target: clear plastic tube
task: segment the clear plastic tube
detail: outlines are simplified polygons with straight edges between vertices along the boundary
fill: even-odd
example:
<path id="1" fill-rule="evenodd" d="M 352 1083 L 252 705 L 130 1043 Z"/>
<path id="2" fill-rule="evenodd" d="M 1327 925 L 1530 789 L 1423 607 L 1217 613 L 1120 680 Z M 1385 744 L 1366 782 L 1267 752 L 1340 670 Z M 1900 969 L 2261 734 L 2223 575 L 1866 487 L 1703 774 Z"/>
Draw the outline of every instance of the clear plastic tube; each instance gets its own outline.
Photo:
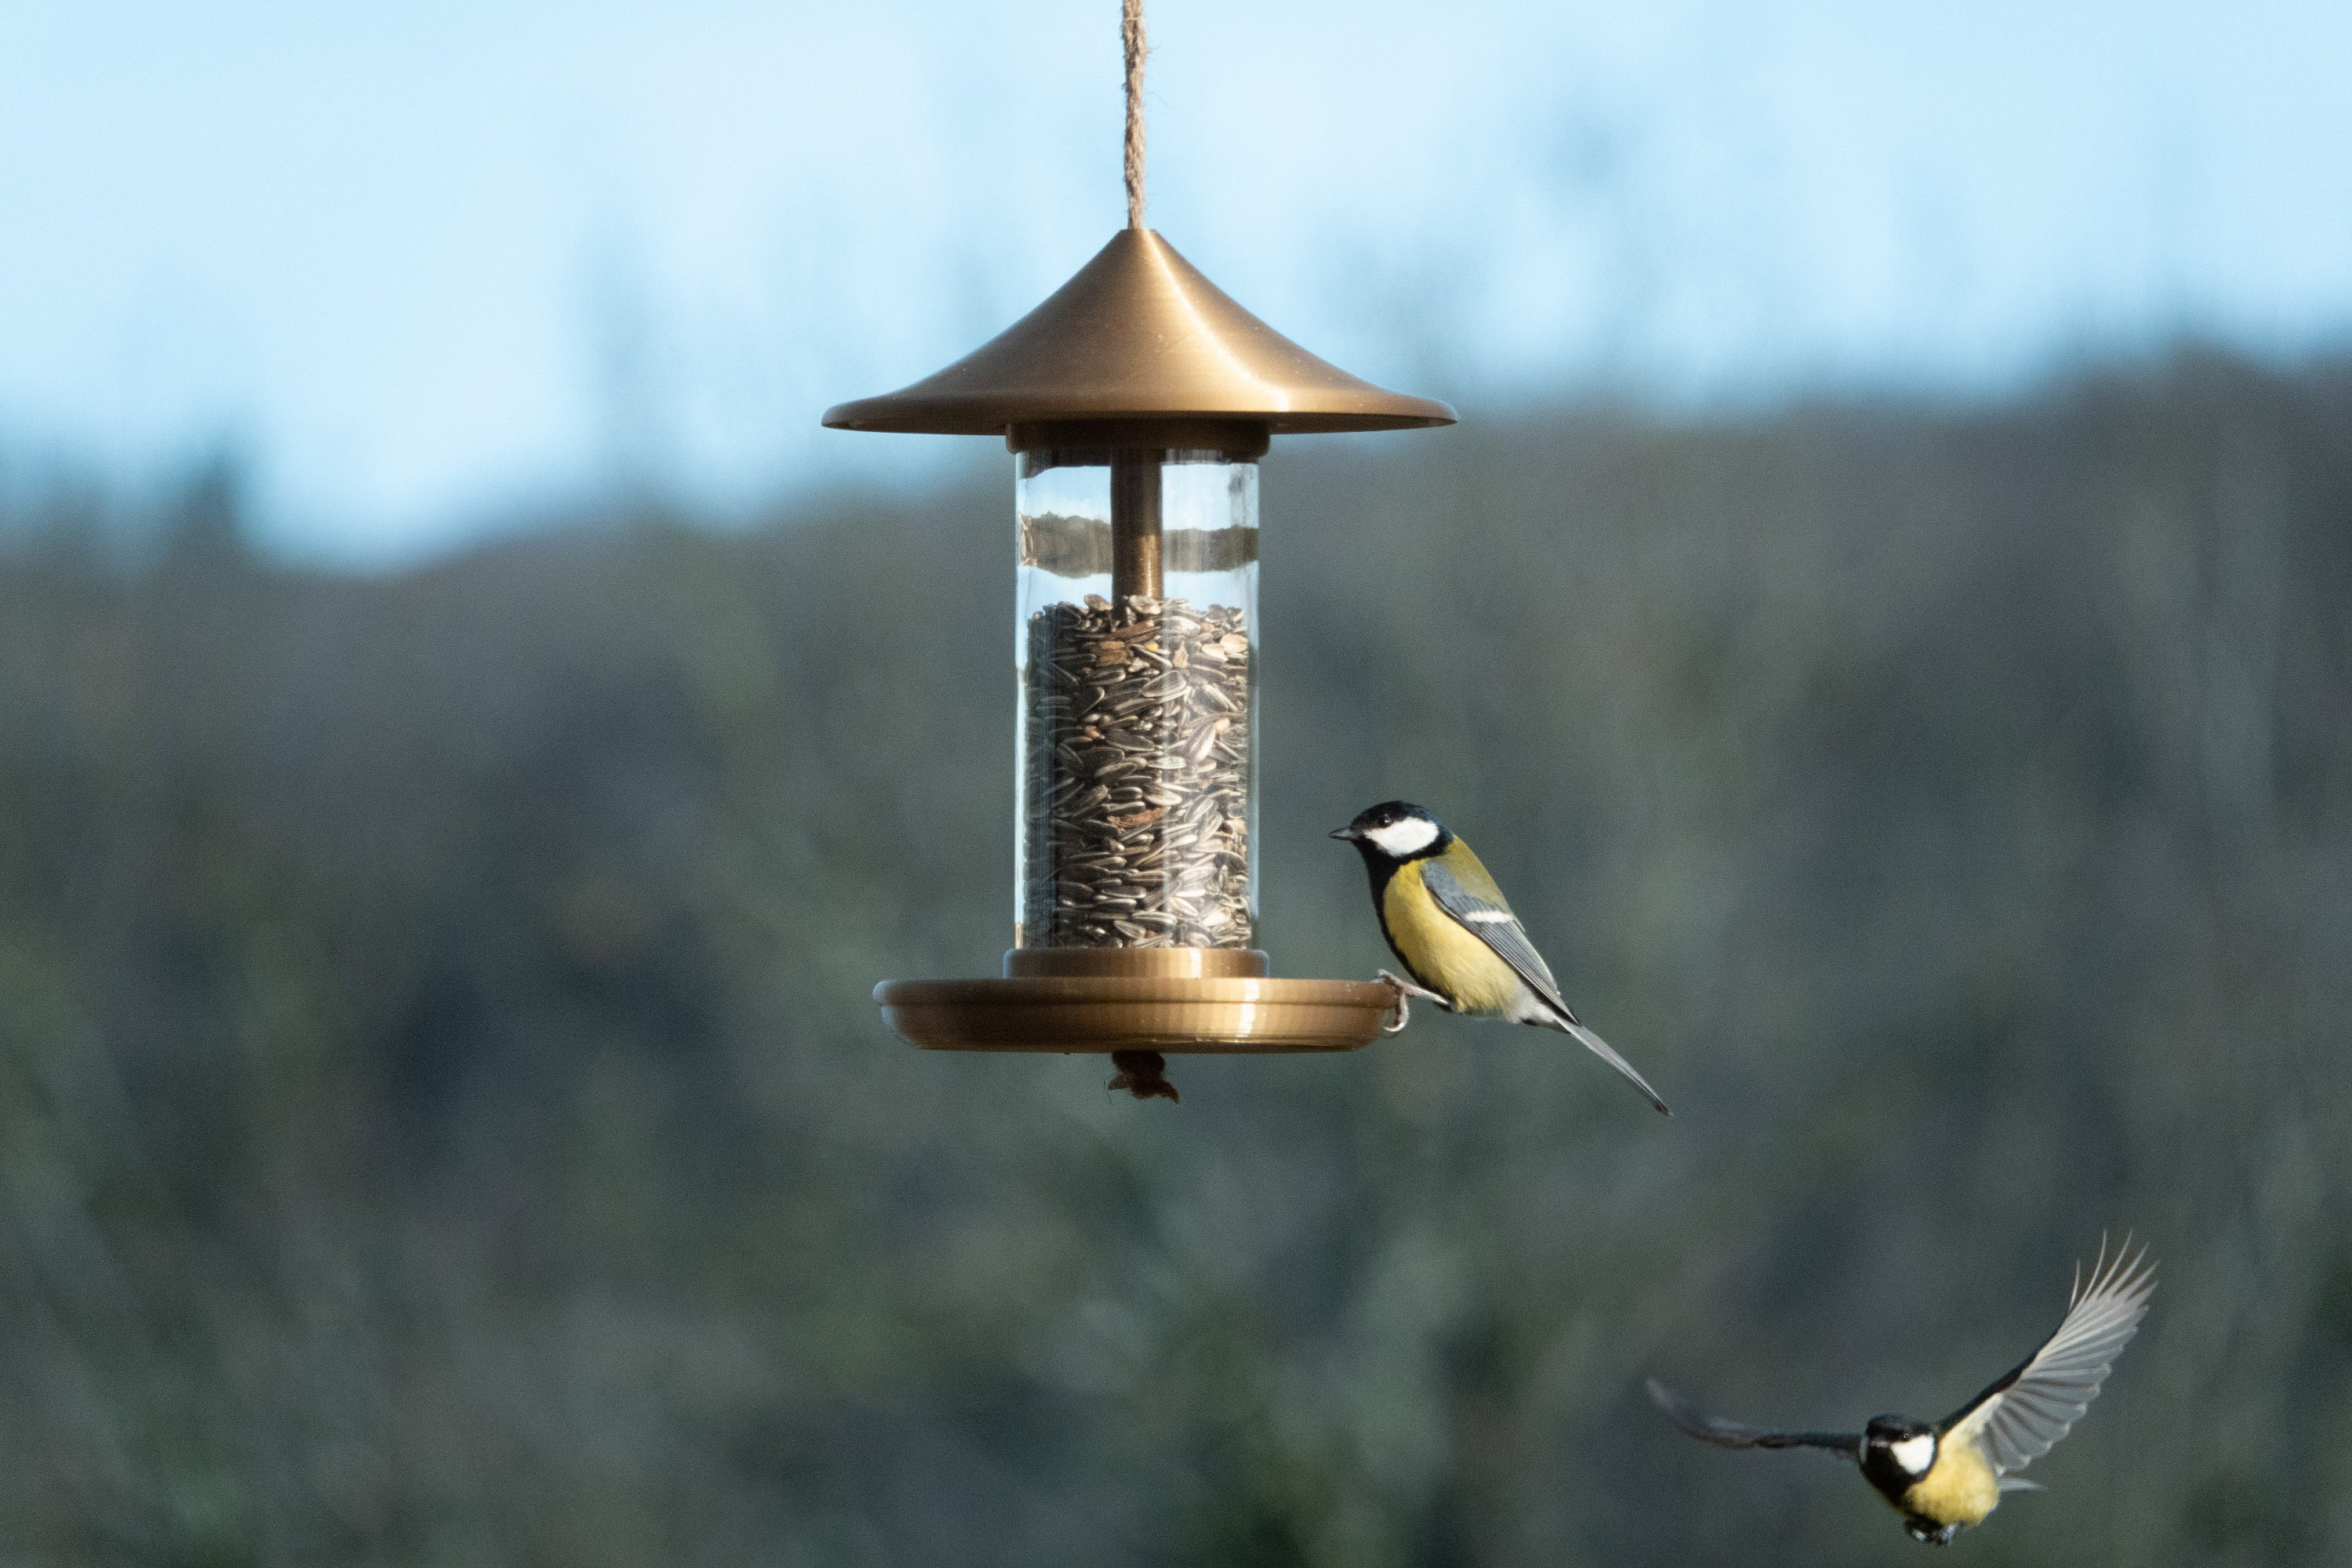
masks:
<path id="1" fill-rule="evenodd" d="M 1094 448 L 1027 450 L 1016 456 L 1019 561 L 1015 638 L 1020 761 L 1017 781 L 1016 947 L 1250 947 L 1255 944 L 1257 468 L 1254 458 L 1209 449 Z"/>

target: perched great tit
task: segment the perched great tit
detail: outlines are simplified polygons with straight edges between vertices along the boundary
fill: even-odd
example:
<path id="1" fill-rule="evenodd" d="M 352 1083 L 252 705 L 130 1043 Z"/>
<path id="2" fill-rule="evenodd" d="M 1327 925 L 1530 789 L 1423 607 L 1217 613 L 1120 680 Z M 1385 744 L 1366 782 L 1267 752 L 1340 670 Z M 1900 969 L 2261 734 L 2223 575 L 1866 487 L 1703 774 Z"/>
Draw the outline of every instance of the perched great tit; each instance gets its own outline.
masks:
<path id="1" fill-rule="evenodd" d="M 1382 971 L 1382 977 L 1400 990 L 1400 1019 L 1405 994 L 1421 996 L 1451 1012 L 1538 1026 L 1570 1035 L 1630 1080 L 1662 1114 L 1669 1109 L 1640 1074 L 1601 1038 L 1584 1026 L 1562 999 L 1554 977 L 1477 857 L 1425 809 L 1400 800 L 1370 807 L 1330 837 L 1355 843 L 1368 868 L 1376 913 L 1388 944 L 1408 971 L 1411 983 Z"/>
<path id="2" fill-rule="evenodd" d="M 1728 1448 L 1819 1447 L 1857 1461 L 1863 1475 L 1904 1518 L 1907 1533 L 1922 1542 L 1948 1545 L 1961 1528 L 1982 1522 L 2006 1491 L 2042 1489 L 2038 1484 L 2009 1474 L 2045 1453 L 2082 1417 L 2145 1313 L 2155 1279 L 2145 1250 L 2126 1263 L 2129 1238 L 2110 1263 L 2104 1242 L 2086 1289 L 2078 1270 L 2068 1310 L 2055 1332 L 2035 1352 L 1938 1425 L 1931 1426 L 1897 1414 L 1874 1416 L 1862 1433 L 1765 1432 L 1701 1413 L 1652 1378 L 1648 1393 L 1676 1425 L 1695 1437 Z"/>

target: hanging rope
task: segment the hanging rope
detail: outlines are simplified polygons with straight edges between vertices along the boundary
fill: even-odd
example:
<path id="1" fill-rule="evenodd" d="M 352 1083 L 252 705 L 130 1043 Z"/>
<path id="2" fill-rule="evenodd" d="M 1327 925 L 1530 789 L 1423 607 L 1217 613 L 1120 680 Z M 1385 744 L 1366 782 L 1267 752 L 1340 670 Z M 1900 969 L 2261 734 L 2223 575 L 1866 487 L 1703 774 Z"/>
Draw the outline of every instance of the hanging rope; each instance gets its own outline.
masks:
<path id="1" fill-rule="evenodd" d="M 1142 0 L 1122 0 L 1122 22 L 1125 69 L 1126 115 L 1124 150 L 1124 172 L 1129 228 L 1144 228 L 1145 194 L 1145 135 L 1142 95 L 1145 63 L 1148 53 Z"/>

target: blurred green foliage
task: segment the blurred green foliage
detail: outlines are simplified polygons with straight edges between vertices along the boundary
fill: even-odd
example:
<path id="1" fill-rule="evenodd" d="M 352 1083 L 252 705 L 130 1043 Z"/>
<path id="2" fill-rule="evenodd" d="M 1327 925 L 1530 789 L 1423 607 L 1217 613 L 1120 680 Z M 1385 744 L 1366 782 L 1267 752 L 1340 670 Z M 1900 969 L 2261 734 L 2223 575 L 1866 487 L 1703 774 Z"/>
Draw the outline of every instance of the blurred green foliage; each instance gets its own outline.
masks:
<path id="1" fill-rule="evenodd" d="M 2133 1226 L 2166 1265 L 2154 1315 L 2087 1422 L 1963 1549 L 1980 1563 L 2343 1563 L 2352 1528 L 2352 365 L 2273 372 L 2193 356 L 1979 411 L 1836 405 L 1686 426 L 1574 409 L 1419 437 L 1287 444 L 1265 470 L 1263 937 L 1281 973 L 1366 976 L 1383 961 L 1354 856 L 1322 832 L 1391 795 L 1433 805 L 1494 866 L 1579 1006 L 1676 1105 L 1669 1122 L 1562 1039 L 1434 1016 L 1353 1058 L 1172 1061 L 1181 1107 L 1110 1100 L 1100 1059 L 919 1056 L 886 1034 L 867 994 L 881 977 L 992 973 L 1011 927 L 1012 519 L 1002 473 L 916 504 L 839 498 L 730 535 L 675 517 L 604 520 L 392 578 L 322 576 L 257 558 L 242 543 L 233 472 L 200 474 L 126 553 L 103 495 L 16 492 L 0 576 L 0 1561 L 30 1563 L 1292 1564 L 1883 1562 L 1914 1550 L 1859 1480 L 1830 1461 L 1707 1450 L 1674 1434 L 1637 1392 L 1651 1370 L 1747 1419 L 1829 1426 L 1889 1408 L 1937 1416 L 2034 1344 L 2103 1228 Z"/>

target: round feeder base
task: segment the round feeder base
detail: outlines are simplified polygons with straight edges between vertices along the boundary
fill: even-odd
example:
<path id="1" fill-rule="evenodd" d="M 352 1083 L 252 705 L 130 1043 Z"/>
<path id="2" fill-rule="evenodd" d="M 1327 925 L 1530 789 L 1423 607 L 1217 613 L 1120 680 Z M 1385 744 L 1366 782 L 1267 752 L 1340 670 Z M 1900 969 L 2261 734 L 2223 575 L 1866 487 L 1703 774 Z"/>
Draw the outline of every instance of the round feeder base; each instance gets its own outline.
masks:
<path id="1" fill-rule="evenodd" d="M 1351 1051 L 1376 1040 L 1396 1016 L 1397 994 L 1382 982 L 1266 978 L 1264 953 L 1239 950 L 1160 949 L 1156 950 L 1016 950 L 1007 955 L 1007 979 L 884 982 L 874 994 L 893 1030 L 924 1049 L 1071 1053 L 1263 1054 Z"/>
<path id="2" fill-rule="evenodd" d="M 1262 1054 L 1354 1050 L 1370 1043 L 1395 1016 L 1396 994 L 1381 983 L 1328 980 L 1045 978 L 1039 979 L 884 982 L 874 994 L 893 1030 L 924 1049 L 1096 1053 L 1134 1050 L 1203 1054 Z"/>

